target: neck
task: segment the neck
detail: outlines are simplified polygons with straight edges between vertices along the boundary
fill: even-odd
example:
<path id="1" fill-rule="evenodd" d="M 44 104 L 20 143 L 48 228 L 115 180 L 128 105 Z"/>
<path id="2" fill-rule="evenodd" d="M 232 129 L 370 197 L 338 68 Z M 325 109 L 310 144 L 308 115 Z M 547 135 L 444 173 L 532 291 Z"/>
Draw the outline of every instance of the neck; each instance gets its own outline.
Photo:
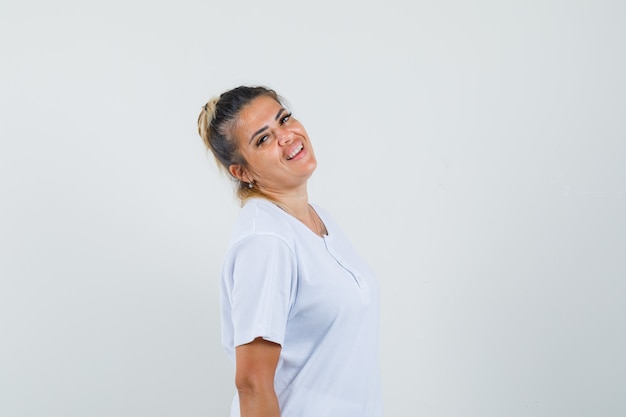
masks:
<path id="1" fill-rule="evenodd" d="M 270 193 L 264 190 L 265 196 L 280 208 L 303 223 L 319 236 L 323 236 L 327 234 L 326 228 L 322 221 L 308 203 L 308 196 L 305 187 L 300 192 L 292 193 Z"/>
<path id="2" fill-rule="evenodd" d="M 275 192 L 268 190 L 262 190 L 268 199 L 272 201 L 284 210 L 301 220 L 309 216 L 309 206 L 307 188 L 303 187 L 297 190 L 292 190 L 288 192 Z"/>
<path id="3" fill-rule="evenodd" d="M 273 202 L 284 210 L 291 214 L 295 217 L 301 220 L 306 219 L 309 215 L 309 210 L 308 195 L 302 196 L 269 196 Z"/>

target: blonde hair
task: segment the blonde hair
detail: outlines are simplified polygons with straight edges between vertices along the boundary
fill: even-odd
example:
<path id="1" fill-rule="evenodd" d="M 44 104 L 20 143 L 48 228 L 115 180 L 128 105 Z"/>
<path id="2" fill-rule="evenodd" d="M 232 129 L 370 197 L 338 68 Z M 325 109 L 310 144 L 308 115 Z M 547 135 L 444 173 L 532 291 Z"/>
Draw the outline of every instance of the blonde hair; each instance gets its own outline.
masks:
<path id="1" fill-rule="evenodd" d="M 265 197 L 261 190 L 253 183 L 246 183 L 233 176 L 229 170 L 229 166 L 237 164 L 247 169 L 247 163 L 239 151 L 238 144 L 232 133 L 235 124 L 243 107 L 256 98 L 262 96 L 268 96 L 282 104 L 282 100 L 274 90 L 260 86 L 240 86 L 212 98 L 203 106 L 198 118 L 198 132 L 208 150 L 212 153 L 219 168 L 223 170 L 233 181 L 236 187 L 236 193 L 242 204 L 250 197 Z"/>

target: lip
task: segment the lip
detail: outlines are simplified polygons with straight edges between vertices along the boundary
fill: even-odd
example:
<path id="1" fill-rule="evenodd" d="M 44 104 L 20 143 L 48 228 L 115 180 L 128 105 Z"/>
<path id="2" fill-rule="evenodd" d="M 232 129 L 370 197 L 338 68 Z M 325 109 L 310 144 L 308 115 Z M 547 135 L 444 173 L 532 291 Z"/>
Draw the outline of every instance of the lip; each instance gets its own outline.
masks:
<path id="1" fill-rule="evenodd" d="M 303 155 L 304 150 L 305 150 L 303 142 L 299 142 L 290 147 L 286 158 L 289 161 L 293 161 L 291 160 L 297 159 Z M 293 155 L 290 159 L 289 155 Z M 296 152 L 295 154 L 293 153 Z"/>

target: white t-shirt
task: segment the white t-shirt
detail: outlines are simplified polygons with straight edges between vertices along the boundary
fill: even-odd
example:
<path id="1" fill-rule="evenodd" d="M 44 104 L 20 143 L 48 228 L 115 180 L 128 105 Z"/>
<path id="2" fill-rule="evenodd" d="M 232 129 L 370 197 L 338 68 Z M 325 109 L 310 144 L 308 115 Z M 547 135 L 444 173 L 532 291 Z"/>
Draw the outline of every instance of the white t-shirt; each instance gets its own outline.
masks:
<path id="1" fill-rule="evenodd" d="M 252 341 L 258 337 L 280 344 L 282 348 L 275 376 L 275 389 L 281 410 L 281 417 L 382 417 L 382 407 L 379 365 L 379 303 L 378 285 L 371 272 L 327 212 L 313 205 L 328 230 L 328 236 L 320 237 L 298 220 L 267 200 L 251 199 L 242 208 L 223 267 L 221 284 L 222 342 L 230 358 L 235 361 L 235 347 Z M 236 393 L 231 410 L 231 417 L 239 417 L 239 401 Z"/>

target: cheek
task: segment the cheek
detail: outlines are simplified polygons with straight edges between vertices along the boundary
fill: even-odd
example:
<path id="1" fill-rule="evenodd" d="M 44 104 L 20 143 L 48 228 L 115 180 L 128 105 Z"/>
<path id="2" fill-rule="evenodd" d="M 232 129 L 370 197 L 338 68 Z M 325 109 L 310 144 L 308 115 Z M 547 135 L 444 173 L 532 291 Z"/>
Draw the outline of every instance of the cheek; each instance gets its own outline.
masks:
<path id="1" fill-rule="evenodd" d="M 299 134 L 307 138 L 308 141 L 310 139 L 307 132 L 303 126 L 301 125 L 300 125 L 297 130 Z"/>
<path id="2" fill-rule="evenodd" d="M 267 151 L 248 152 L 243 155 L 245 159 L 250 170 L 257 173 L 262 173 L 260 172 L 265 171 L 272 166 L 276 164 L 271 161 L 274 161 L 276 157 L 272 151 L 267 150 Z"/>

